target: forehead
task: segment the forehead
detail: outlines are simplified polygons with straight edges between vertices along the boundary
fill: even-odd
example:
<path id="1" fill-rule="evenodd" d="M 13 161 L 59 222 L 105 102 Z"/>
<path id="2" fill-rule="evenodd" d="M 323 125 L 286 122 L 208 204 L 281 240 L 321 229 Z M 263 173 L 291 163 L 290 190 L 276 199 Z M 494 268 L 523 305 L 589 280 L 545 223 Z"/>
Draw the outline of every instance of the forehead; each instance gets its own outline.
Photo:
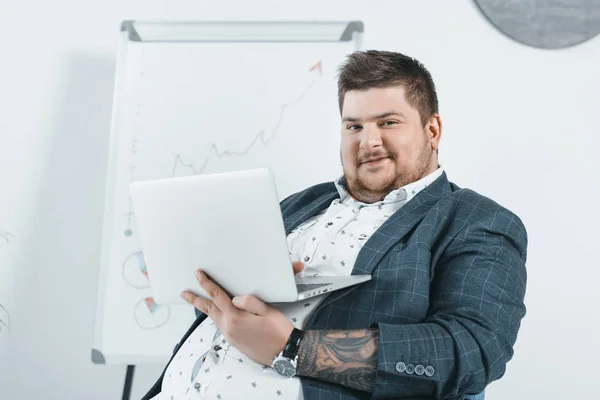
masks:
<path id="1" fill-rule="evenodd" d="M 342 111 L 342 117 L 350 117 L 360 119 L 368 118 L 370 116 L 392 111 L 400 112 L 408 116 L 414 115 L 418 115 L 418 111 L 411 106 L 406 100 L 404 87 L 400 86 L 391 86 L 393 87 L 376 88 L 372 88 L 364 90 L 352 90 L 345 93 Z"/>

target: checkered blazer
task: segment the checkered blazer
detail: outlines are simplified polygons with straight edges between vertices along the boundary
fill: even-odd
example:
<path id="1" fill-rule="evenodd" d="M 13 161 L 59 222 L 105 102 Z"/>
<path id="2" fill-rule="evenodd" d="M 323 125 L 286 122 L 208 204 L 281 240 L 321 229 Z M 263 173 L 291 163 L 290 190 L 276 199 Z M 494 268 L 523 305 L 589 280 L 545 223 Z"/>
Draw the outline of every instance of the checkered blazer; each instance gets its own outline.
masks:
<path id="1" fill-rule="evenodd" d="M 462 189 L 448 181 L 445 173 L 391 216 L 369 239 L 358 254 L 352 274 L 372 274 L 372 281 L 331 293 L 308 318 L 304 329 L 359 329 L 373 327 L 379 328 L 378 371 L 373 393 L 366 393 L 323 381 L 301 377 L 305 399 L 339 400 L 354 399 L 463 399 L 465 395 L 481 393 L 489 383 L 503 376 L 507 362 L 511 359 L 521 320 L 525 316 L 526 258 L 527 234 L 521 220 L 514 214 L 491 200 L 468 189 Z M 309 218 L 324 210 L 339 196 L 332 182 L 314 186 L 283 200 L 281 206 L 287 233 Z M 144 399 L 149 399 L 160 391 L 161 377 Z M 200 315 L 180 343 L 184 341 L 206 316 Z"/>

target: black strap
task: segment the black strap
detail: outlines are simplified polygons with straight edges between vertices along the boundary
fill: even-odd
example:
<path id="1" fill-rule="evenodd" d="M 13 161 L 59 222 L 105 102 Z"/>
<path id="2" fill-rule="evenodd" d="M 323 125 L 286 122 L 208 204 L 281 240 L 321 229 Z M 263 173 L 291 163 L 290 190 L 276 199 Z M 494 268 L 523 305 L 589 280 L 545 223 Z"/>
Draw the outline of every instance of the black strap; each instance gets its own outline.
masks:
<path id="1" fill-rule="evenodd" d="M 299 349 L 300 343 L 304 335 L 304 331 L 294 328 L 282 352 L 282 356 L 293 360 L 297 355 Z"/>

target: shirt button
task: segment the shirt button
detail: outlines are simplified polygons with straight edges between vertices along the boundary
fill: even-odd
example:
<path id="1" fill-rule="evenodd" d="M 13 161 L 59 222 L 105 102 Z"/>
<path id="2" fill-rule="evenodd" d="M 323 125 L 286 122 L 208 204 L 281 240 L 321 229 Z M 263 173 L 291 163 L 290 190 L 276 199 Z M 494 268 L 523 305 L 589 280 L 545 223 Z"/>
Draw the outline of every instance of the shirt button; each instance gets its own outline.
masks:
<path id="1" fill-rule="evenodd" d="M 424 371 L 426 376 L 430 377 L 434 375 L 434 368 L 431 366 L 427 366 Z"/>
<path id="2" fill-rule="evenodd" d="M 413 364 L 407 364 L 406 367 L 406 373 L 409 374 L 413 374 L 415 370 L 415 368 Z"/>
<path id="3" fill-rule="evenodd" d="M 201 388 L 201 384 L 197 382 L 193 384 L 193 386 L 195 390 L 199 391 Z"/>
<path id="4" fill-rule="evenodd" d="M 420 365 L 417 365 L 415 368 L 415 374 L 419 375 L 420 376 L 424 374 L 425 370 L 424 366 Z"/>
<path id="5" fill-rule="evenodd" d="M 308 262 L 310 259 L 310 257 L 309 256 L 305 256 L 304 261 L 304 262 Z"/>
<path id="6" fill-rule="evenodd" d="M 328 222 L 327 225 L 330 226 L 334 224 L 332 222 Z"/>
<path id="7" fill-rule="evenodd" d="M 405 372 L 406 368 L 406 364 L 402 362 L 398 362 L 395 367 L 398 372 L 401 373 Z"/>

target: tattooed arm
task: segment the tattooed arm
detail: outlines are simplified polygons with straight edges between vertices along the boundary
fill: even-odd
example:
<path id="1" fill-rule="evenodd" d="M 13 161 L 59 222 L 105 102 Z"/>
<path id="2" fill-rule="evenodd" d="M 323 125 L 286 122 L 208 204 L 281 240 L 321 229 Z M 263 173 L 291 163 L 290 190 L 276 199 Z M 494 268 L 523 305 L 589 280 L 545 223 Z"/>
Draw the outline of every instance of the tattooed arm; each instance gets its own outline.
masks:
<path id="1" fill-rule="evenodd" d="M 298 375 L 327 381 L 363 391 L 371 392 L 375 383 L 377 370 L 378 329 L 362 329 L 358 330 L 341 331 L 331 330 L 324 331 L 312 330 L 306 331 L 298 352 Z"/>

